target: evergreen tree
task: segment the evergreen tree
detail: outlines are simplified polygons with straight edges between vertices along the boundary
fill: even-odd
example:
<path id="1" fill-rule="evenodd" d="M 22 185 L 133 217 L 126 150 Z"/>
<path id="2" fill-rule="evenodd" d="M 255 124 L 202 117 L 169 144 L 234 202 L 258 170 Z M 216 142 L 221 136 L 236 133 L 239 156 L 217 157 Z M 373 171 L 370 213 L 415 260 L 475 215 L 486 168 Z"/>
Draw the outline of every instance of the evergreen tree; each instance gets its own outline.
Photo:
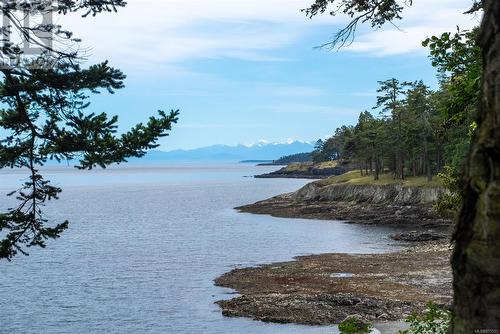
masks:
<path id="1" fill-rule="evenodd" d="M 21 10 L 24 15 L 81 12 L 83 16 L 94 15 L 103 12 L 115 11 L 126 4 L 120 0 L 109 0 L 59 1 L 55 8 L 49 1 L 35 1 L 11 1 L 3 3 L 2 10 L 5 17 L 9 18 L 12 26 L 3 28 L 14 30 L 30 42 L 38 45 L 44 52 L 23 62 L 17 62 L 1 68 L 0 97 L 1 106 L 0 113 L 0 168 L 21 168 L 29 173 L 29 178 L 20 189 L 9 194 L 18 198 L 18 204 L 0 215 L 0 258 L 11 260 L 18 252 L 27 254 L 27 248 L 36 246 L 45 247 L 47 239 L 57 239 L 68 226 L 67 221 L 54 224 L 48 221 L 42 209 L 46 201 L 58 198 L 62 188 L 54 186 L 40 174 L 39 168 L 49 160 L 79 159 L 78 169 L 90 169 L 116 163 L 126 162 L 128 157 L 141 157 L 150 149 L 158 146 L 158 139 L 167 135 L 173 123 L 177 121 L 178 111 L 167 113 L 159 111 L 157 117 L 150 117 L 146 124 L 140 123 L 125 133 L 117 134 L 117 117 L 108 117 L 105 113 L 97 114 L 84 112 L 89 105 L 89 93 L 98 93 L 103 90 L 111 93 L 123 87 L 125 75 L 105 62 L 84 68 L 76 48 L 72 51 L 59 51 L 34 37 L 44 33 L 55 41 L 70 43 L 78 42 L 70 33 L 55 25 L 42 23 L 34 27 L 24 27 L 15 12 Z M 1 54 L 4 59 L 18 59 L 25 56 L 21 47 L 5 38 Z"/>
<path id="2" fill-rule="evenodd" d="M 394 178 L 402 180 L 404 179 L 404 170 L 405 168 L 403 144 L 403 127 L 404 109 L 402 105 L 402 97 L 405 93 L 405 88 L 410 84 L 406 82 L 399 82 L 399 80 L 394 78 L 384 81 L 379 81 L 380 88 L 376 91 L 382 95 L 377 96 L 377 101 L 376 106 L 372 109 L 381 109 L 381 113 L 386 117 L 391 120 L 394 136 L 392 142 L 393 142 L 394 156 L 394 164 L 393 168 L 394 174 Z"/>
<path id="3" fill-rule="evenodd" d="M 482 59 L 481 70 L 483 74 L 480 82 L 479 107 L 476 125 L 467 159 L 465 175 L 463 179 L 463 202 L 454 239 L 455 244 L 452 262 L 454 278 L 454 299 L 450 333 L 469 333 L 482 329 L 496 329 L 500 327 L 500 313 L 498 308 L 500 292 L 500 265 L 498 267 L 500 234 L 500 167 L 500 121 L 500 91 L 497 86 L 500 81 L 500 8 L 500 1 L 496 0 L 475 1 L 469 13 L 484 9 L 484 15 L 478 38 L 478 46 L 481 50 Z M 359 22 L 369 22 L 375 27 L 400 18 L 405 3 L 412 5 L 410 1 L 397 0 L 379 1 L 336 0 L 317 0 L 306 12 L 311 16 L 325 11 L 333 5 L 332 15 L 344 13 L 351 17 L 351 21 L 337 35 L 332 44 L 342 43 L 351 36 Z M 455 96 L 459 100 L 465 96 Z M 461 100 L 469 104 L 470 100 Z"/>
<path id="4" fill-rule="evenodd" d="M 436 119 L 434 111 L 432 110 L 431 99 L 430 100 L 431 93 L 425 84 L 421 80 L 412 84 L 410 89 L 406 93 L 407 97 L 405 107 L 408 117 L 405 128 L 407 141 L 406 141 L 407 151 L 410 151 L 412 156 L 411 163 L 414 174 L 425 174 L 429 182 L 432 181 L 433 172 L 431 153 L 434 149 L 435 137 L 434 125 L 440 123 L 440 120 Z"/>

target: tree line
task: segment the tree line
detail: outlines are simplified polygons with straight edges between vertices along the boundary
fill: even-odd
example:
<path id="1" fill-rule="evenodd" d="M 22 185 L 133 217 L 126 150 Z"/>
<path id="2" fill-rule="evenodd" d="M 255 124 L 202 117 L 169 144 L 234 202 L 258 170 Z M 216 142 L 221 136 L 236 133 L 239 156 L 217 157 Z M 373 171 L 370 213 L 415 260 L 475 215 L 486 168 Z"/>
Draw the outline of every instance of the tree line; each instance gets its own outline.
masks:
<path id="1" fill-rule="evenodd" d="M 304 163 L 311 162 L 312 160 L 311 153 L 307 152 L 305 153 L 298 153 L 281 157 L 278 159 L 273 161 L 273 164 L 278 165 L 287 165 L 293 163 Z"/>
<path id="2" fill-rule="evenodd" d="M 450 185 L 458 181 L 476 124 L 473 120 L 477 109 L 481 71 L 481 53 L 475 42 L 478 29 L 468 31 L 458 30 L 454 33 L 447 33 L 429 38 L 422 43 L 430 49 L 430 58 L 438 73 L 439 89 L 432 90 L 420 80 L 408 82 L 393 78 L 378 82 L 377 98 L 374 106 L 360 114 L 356 125 L 344 125 L 336 129 L 333 135 L 325 140 L 319 140 L 312 155 L 315 162 L 335 160 L 357 166 L 363 175 L 372 175 L 377 181 L 382 173 L 391 173 L 394 179 L 403 180 L 407 176 L 425 175 L 430 182 L 436 174 L 440 173 L 451 178 Z"/>
<path id="3" fill-rule="evenodd" d="M 499 329 L 500 323 L 498 300 L 500 285 L 500 272 L 498 268 L 500 231 L 499 227 L 500 217 L 500 134 L 500 92 L 498 85 L 500 78 L 500 0 L 472 0 L 472 6 L 463 14 L 482 15 L 481 27 L 470 32 L 459 32 L 430 38 L 423 43 L 430 48 L 433 64 L 438 70 L 441 83 L 440 91 L 443 99 L 439 109 L 448 136 L 446 146 L 454 152 L 447 157 L 445 170 L 448 182 L 458 195 L 458 201 L 460 208 L 452 241 L 454 246 L 452 259 L 454 295 L 451 322 L 447 333 L 466 333 Z M 336 34 L 332 42 L 326 45 L 333 47 L 341 46 L 352 41 L 358 24 L 365 23 L 377 28 L 403 18 L 403 10 L 412 5 L 413 1 L 398 0 L 376 1 L 341 0 L 316 0 L 305 12 L 311 17 L 327 12 L 332 16 L 343 15 L 349 19 L 349 23 Z M 463 158 L 464 150 L 469 152 Z"/>

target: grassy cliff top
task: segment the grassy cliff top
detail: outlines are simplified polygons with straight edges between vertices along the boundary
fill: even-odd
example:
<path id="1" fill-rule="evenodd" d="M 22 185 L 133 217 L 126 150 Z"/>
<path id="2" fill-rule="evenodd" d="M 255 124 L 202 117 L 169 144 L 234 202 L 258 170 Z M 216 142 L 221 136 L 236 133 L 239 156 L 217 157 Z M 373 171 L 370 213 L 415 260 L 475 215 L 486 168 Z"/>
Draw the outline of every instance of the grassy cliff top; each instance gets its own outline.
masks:
<path id="1" fill-rule="evenodd" d="M 292 163 L 285 167 L 285 170 L 290 172 L 299 171 L 306 171 L 310 168 L 312 167 L 316 169 L 322 169 L 338 167 L 336 166 L 338 165 L 336 161 L 327 161 L 329 162 L 324 162 L 313 164 L 312 162 L 302 163 Z"/>
<path id="2" fill-rule="evenodd" d="M 344 184 L 363 185 L 378 185 L 401 184 L 408 187 L 434 187 L 441 186 L 437 178 L 435 176 L 432 182 L 428 182 L 426 176 L 416 176 L 418 177 L 408 176 L 404 181 L 398 180 L 394 180 L 392 174 L 388 173 L 384 174 L 380 174 L 380 179 L 374 182 L 373 175 L 361 176 L 361 172 L 359 170 L 355 170 L 338 176 L 335 176 L 316 182 L 322 185 Z"/>

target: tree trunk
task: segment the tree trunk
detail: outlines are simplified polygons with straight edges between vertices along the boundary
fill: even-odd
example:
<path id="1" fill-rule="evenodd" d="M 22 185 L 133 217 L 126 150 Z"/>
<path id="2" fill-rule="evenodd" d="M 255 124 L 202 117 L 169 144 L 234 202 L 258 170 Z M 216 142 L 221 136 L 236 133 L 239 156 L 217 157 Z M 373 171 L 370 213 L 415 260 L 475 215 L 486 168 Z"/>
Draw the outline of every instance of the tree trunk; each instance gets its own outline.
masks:
<path id="1" fill-rule="evenodd" d="M 404 169 L 405 167 L 405 160 L 401 158 L 400 169 L 400 178 L 398 179 L 403 180 L 405 179 Z"/>
<path id="2" fill-rule="evenodd" d="M 372 148 L 372 161 L 373 161 L 375 165 L 374 168 L 374 179 L 375 181 L 379 180 L 379 172 L 380 174 L 379 167 L 379 158 L 375 148 L 375 146 L 373 143 Z"/>
<path id="3" fill-rule="evenodd" d="M 404 180 L 404 161 L 402 149 L 401 147 L 402 143 L 402 118 L 401 111 L 400 111 L 398 119 L 398 149 L 399 169 L 399 177 L 397 177 L 401 180 Z"/>
<path id="4" fill-rule="evenodd" d="M 427 181 L 430 182 L 432 181 L 432 174 L 431 167 L 430 158 L 428 150 L 428 145 L 427 136 L 424 136 L 424 156 L 425 168 L 427 177 Z"/>
<path id="5" fill-rule="evenodd" d="M 451 333 L 474 333 L 474 329 L 500 329 L 500 0 L 484 0 L 485 11 L 479 41 L 483 54 L 484 68 L 482 88 L 482 96 L 477 130 L 472 142 L 469 154 L 465 179 L 466 183 L 462 208 L 454 237 L 455 247 L 452 260 L 454 279 L 454 300 Z"/>
<path id="6" fill-rule="evenodd" d="M 442 168 L 442 145 L 440 141 L 439 141 L 437 145 L 436 159 L 437 163 L 437 172 L 440 172 Z"/>

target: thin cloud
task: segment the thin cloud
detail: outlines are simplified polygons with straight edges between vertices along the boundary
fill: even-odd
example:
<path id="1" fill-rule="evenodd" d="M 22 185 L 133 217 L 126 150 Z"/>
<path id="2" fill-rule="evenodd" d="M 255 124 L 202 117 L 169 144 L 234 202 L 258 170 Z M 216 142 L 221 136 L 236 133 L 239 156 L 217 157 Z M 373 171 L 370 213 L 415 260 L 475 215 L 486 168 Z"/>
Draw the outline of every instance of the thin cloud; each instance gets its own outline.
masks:
<path id="1" fill-rule="evenodd" d="M 397 26 L 386 26 L 381 29 L 369 32 L 365 29 L 358 35 L 353 43 L 344 50 L 351 52 L 358 52 L 373 55 L 379 57 L 406 54 L 423 54 L 428 52 L 421 44 L 423 40 L 434 35 L 438 35 L 448 31 L 456 31 L 457 25 L 462 29 L 470 29 L 479 24 L 480 20 L 479 16 L 462 15 L 471 6 L 471 1 L 467 0 L 441 1 L 419 0 L 421 1 L 415 1 L 413 6 L 405 10 L 403 20 L 396 22 Z"/>
<path id="2" fill-rule="evenodd" d="M 241 0 L 237 1 L 221 0 L 208 1 L 194 0 L 171 0 L 167 1 L 149 0 L 131 0 L 126 7 L 115 13 L 105 14 L 91 18 L 83 19 L 76 15 L 63 16 L 58 18 L 59 23 L 71 30 L 86 43 L 92 45 L 92 55 L 99 59 L 108 57 L 118 64 L 132 65 L 140 63 L 155 65 L 159 63 L 176 63 L 200 59 L 223 58 L 232 58 L 250 61 L 285 61 L 289 58 L 267 53 L 294 43 L 303 33 L 307 19 L 300 9 L 307 7 L 309 0 Z M 92 29 L 87 28 L 92 23 Z"/>
<path id="3" fill-rule="evenodd" d="M 166 1 L 150 0 L 130 0 L 128 6 L 115 13 L 99 15 L 94 18 L 81 19 L 77 14 L 60 17 L 59 22 L 84 40 L 84 46 L 92 45 L 92 54 L 97 59 L 110 58 L 115 64 L 133 69 L 140 67 L 156 67 L 164 64 L 177 65 L 195 60 L 233 58 L 245 61 L 268 62 L 287 61 L 291 59 L 285 54 L 276 54 L 279 50 L 294 45 L 307 38 L 307 34 L 319 27 L 325 32 L 325 41 L 346 22 L 345 18 L 322 15 L 311 20 L 300 10 L 311 5 L 312 0 L 170 0 Z M 454 29 L 457 24 L 463 27 L 470 27 L 477 24 L 477 19 L 461 15 L 470 5 L 470 0 L 419 0 L 410 8 L 405 8 L 399 30 L 389 26 L 377 31 L 371 31 L 364 25 L 353 44 L 344 50 L 378 56 L 383 56 L 425 51 L 420 44 L 427 36 Z"/>

